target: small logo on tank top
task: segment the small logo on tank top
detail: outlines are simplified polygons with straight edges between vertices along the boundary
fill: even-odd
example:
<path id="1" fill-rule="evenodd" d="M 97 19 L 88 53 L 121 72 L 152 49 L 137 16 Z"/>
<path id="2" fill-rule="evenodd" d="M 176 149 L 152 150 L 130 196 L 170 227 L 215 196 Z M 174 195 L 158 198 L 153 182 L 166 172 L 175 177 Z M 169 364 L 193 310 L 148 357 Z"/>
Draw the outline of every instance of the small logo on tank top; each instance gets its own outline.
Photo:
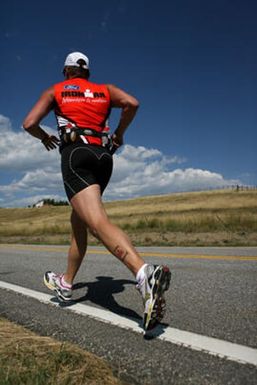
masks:
<path id="1" fill-rule="evenodd" d="M 71 90 L 79 90 L 80 88 L 80 86 L 74 85 L 66 85 L 65 84 L 64 89 Z"/>
<path id="2" fill-rule="evenodd" d="M 84 93 L 85 97 L 91 98 L 95 98 L 94 97 L 93 91 L 92 93 L 90 89 L 86 89 Z"/>

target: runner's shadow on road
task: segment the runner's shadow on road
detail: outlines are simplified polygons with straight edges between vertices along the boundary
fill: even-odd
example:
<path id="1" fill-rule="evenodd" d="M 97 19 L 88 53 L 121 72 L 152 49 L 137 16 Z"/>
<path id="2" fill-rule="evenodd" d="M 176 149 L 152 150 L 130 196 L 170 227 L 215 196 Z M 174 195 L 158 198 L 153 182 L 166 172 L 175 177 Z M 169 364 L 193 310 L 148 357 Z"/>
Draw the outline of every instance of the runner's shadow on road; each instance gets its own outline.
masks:
<path id="1" fill-rule="evenodd" d="M 59 302 L 59 306 L 64 307 L 68 307 L 78 303 L 89 301 L 123 317 L 134 320 L 142 329 L 142 316 L 133 310 L 122 305 L 118 304 L 114 297 L 114 294 L 122 293 L 125 289 L 125 285 L 131 284 L 135 286 L 135 282 L 131 280 L 121 279 L 113 279 L 113 277 L 107 276 L 98 276 L 96 281 L 92 282 L 80 282 L 73 285 L 73 291 L 87 288 L 86 294 L 80 297 L 70 301 L 66 302 L 61 302 L 56 298 L 51 299 L 54 302 Z M 164 333 L 166 328 L 169 325 L 162 323 L 155 328 L 153 332 L 147 333 L 144 337 L 147 341 L 155 338 Z"/>
<path id="2" fill-rule="evenodd" d="M 89 301 L 98 305 L 114 313 L 128 318 L 132 318 L 137 321 L 141 321 L 141 317 L 138 313 L 131 309 L 121 305 L 115 300 L 114 295 L 123 292 L 125 289 L 125 285 L 131 284 L 135 286 L 135 282 L 131 280 L 121 279 L 113 279 L 113 277 L 105 276 L 98 276 L 96 281 L 92 282 L 78 283 L 73 286 L 73 289 L 76 290 L 83 288 L 87 288 L 87 291 L 85 295 L 77 299 L 76 302 L 80 302 Z"/>

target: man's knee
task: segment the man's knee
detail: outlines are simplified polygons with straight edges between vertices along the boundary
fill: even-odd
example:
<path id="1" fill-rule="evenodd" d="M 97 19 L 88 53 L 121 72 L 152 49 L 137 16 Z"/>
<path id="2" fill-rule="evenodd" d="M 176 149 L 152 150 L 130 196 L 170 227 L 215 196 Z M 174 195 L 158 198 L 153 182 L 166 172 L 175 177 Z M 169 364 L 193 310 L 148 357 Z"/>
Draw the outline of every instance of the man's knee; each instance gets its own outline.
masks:
<path id="1" fill-rule="evenodd" d="M 92 224 L 90 225 L 88 225 L 88 229 L 91 234 L 92 235 L 96 238 L 98 239 L 98 232 L 97 227 Z"/>
<path id="2" fill-rule="evenodd" d="M 99 234 L 101 230 L 102 225 L 103 227 L 103 222 L 100 220 L 94 220 L 90 223 L 89 224 L 89 230 L 92 235 L 96 238 L 98 239 L 100 238 Z"/>
<path id="3" fill-rule="evenodd" d="M 99 239 L 101 239 L 101 235 L 103 232 L 107 227 L 110 222 L 109 222 L 108 218 L 94 218 L 94 220 L 90 223 L 88 225 L 90 233 L 96 238 Z"/>

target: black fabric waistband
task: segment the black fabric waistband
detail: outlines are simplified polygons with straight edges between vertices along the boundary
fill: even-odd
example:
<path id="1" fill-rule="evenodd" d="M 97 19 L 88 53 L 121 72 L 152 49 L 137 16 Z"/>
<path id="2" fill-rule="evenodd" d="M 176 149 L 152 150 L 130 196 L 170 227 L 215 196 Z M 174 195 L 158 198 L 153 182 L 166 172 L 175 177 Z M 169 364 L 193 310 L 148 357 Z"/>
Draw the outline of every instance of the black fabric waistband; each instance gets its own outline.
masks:
<path id="1" fill-rule="evenodd" d="M 109 136 L 110 135 L 109 132 L 100 132 L 95 130 L 91 128 L 83 127 L 77 127 L 67 128 L 63 127 L 65 128 L 61 128 L 61 135 L 69 134 L 73 134 L 71 133 L 74 132 L 79 135 L 81 135 L 97 137 L 101 138 L 105 136 Z"/>
<path id="2" fill-rule="evenodd" d="M 79 140 L 81 135 L 95 137 L 99 138 L 103 140 L 104 138 L 109 139 L 110 139 L 110 133 L 108 132 L 99 132 L 93 129 L 89 128 L 76 127 L 70 128 L 66 128 L 64 127 L 60 129 L 60 139 L 66 143 L 71 142 L 75 142 Z"/>
<path id="3" fill-rule="evenodd" d="M 104 147 L 108 148 L 111 153 L 115 151 L 110 133 L 108 132 L 99 132 L 93 129 L 85 127 L 74 127 L 70 128 L 62 127 L 59 132 L 61 141 L 61 148 L 65 147 L 67 145 L 72 143 L 83 142 L 81 138 L 81 135 L 96 137 L 101 139 L 101 146 Z"/>

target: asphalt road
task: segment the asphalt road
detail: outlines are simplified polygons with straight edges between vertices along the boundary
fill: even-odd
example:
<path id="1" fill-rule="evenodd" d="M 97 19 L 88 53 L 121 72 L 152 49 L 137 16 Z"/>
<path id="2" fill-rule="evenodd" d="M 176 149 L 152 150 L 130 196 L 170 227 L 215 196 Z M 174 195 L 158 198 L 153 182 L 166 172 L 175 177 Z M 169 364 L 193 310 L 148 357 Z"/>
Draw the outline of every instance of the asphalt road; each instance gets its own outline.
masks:
<path id="1" fill-rule="evenodd" d="M 107 360 L 122 378 L 133 384 L 156 385 L 219 384 L 226 385 L 231 384 L 244 385 L 257 384 L 257 366 L 237 362 L 211 355 L 203 351 L 198 351 L 155 338 L 150 340 L 145 340 L 142 335 L 87 316 L 76 314 L 62 307 L 51 306 L 12 291 L 0 289 L 0 314 L 25 326 L 41 334 L 73 342 Z M 167 311 L 164 321 L 163 329 L 167 326 L 257 349 L 257 248 L 139 248 L 147 262 L 168 264 L 172 271 L 172 286 L 167 294 Z M 84 304 L 102 309 L 129 319 L 140 319 L 142 311 L 142 300 L 135 288 L 134 278 L 128 270 L 102 248 L 91 248 L 78 275 L 74 298 Z M 43 284 L 42 277 L 46 270 L 62 271 L 65 267 L 67 247 L 56 246 L 0 245 L 0 280 L 44 293 L 51 294 Z"/>

